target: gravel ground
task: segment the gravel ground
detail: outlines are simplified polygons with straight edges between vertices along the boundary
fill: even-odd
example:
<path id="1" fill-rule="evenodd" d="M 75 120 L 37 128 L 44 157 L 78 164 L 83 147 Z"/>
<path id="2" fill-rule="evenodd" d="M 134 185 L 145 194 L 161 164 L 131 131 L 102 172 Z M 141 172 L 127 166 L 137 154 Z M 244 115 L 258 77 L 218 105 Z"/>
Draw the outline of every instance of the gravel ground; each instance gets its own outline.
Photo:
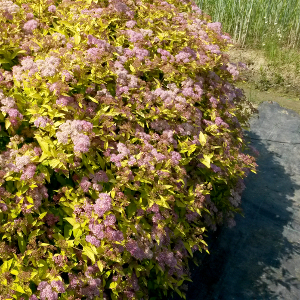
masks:
<path id="1" fill-rule="evenodd" d="M 208 242 L 210 254 L 204 253 L 196 253 L 201 265 L 197 267 L 191 263 L 191 268 L 193 283 L 190 282 L 186 300 L 203 300 L 262 300 L 300 300 L 300 115 L 291 110 L 280 107 L 278 103 L 264 102 L 258 106 L 259 114 L 250 120 L 250 131 L 244 133 L 260 153 L 257 160 L 258 168 L 257 174 L 251 173 L 245 180 L 246 187 L 242 196 L 242 206 L 245 217 L 236 215 L 236 225 L 233 229 L 221 228 L 216 232 L 209 235 Z M 175 295 L 174 300 L 181 299 Z"/>

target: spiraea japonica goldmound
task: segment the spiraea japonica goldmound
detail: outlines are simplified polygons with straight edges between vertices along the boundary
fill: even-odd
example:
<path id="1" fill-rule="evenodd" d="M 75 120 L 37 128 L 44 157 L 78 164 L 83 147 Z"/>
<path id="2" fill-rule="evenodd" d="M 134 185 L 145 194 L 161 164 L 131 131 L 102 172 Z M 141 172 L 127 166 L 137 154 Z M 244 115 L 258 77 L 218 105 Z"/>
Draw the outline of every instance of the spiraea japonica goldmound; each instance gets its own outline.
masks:
<path id="1" fill-rule="evenodd" d="M 208 251 L 204 232 L 216 229 L 218 225 L 234 226 L 234 215 L 242 212 L 239 208 L 245 177 L 256 168 L 255 157 L 243 153 L 247 146 L 242 132 L 254 110 L 241 91 L 234 84 L 238 77 L 238 65 L 231 64 L 225 52 L 231 44 L 231 38 L 222 32 L 221 23 L 214 23 L 193 2 L 176 0 L 164 1 L 153 0 L 91 1 L 45 1 L 1 0 L 0 5 L 0 61 L 1 65 L 0 104 L 0 299 L 50 300 L 63 299 L 163 299 L 168 292 L 173 290 L 183 296 L 182 284 L 189 279 L 188 260 L 196 250 Z"/>

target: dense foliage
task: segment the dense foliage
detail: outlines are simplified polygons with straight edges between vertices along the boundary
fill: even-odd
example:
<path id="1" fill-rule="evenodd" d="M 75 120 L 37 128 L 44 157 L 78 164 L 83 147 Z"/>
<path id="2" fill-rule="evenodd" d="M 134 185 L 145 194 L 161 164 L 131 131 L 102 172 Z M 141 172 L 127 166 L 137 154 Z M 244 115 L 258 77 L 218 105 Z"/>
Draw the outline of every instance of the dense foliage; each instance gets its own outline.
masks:
<path id="1" fill-rule="evenodd" d="M 0 299 L 162 299 L 170 289 L 184 296 L 182 284 L 189 279 L 188 260 L 196 250 L 207 250 L 205 231 L 222 224 L 233 226 L 235 213 L 242 213 L 239 207 L 244 177 L 256 168 L 254 157 L 244 154 L 246 147 L 242 131 L 254 109 L 234 83 L 238 76 L 237 66 L 231 64 L 224 52 L 230 44 L 230 37 L 222 33 L 220 23 L 212 23 L 193 2 L 173 0 L 168 2 L 157 0 L 87 1 L 11 1 L 1 0 L 0 5 L 0 61 L 1 65 L 0 102 Z"/>

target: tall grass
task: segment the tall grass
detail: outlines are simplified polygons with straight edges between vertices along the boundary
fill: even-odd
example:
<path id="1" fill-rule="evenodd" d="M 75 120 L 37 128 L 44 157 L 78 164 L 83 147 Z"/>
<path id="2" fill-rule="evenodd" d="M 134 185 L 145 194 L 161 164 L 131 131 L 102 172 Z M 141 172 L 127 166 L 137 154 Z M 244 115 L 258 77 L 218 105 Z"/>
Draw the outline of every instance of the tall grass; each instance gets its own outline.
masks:
<path id="1" fill-rule="evenodd" d="M 261 48 L 271 44 L 281 47 L 294 48 L 300 48 L 300 0 L 195 0 L 197 4 L 203 11 L 211 16 L 214 21 L 218 21 L 222 23 L 224 31 L 228 32 L 232 37 L 234 41 L 242 46 L 251 45 L 252 48 L 255 47 Z"/>

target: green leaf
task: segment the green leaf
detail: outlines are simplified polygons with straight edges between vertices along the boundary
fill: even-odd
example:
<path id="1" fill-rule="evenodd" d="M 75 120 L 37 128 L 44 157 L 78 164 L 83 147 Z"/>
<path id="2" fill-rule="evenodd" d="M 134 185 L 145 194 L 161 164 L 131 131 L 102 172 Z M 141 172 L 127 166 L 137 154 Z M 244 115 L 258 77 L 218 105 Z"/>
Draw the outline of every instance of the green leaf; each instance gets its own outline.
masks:
<path id="1" fill-rule="evenodd" d="M 126 209 L 128 217 L 131 218 L 133 216 L 137 209 L 136 204 L 133 202 L 131 202 L 129 206 L 128 205 Z"/>
<path id="2" fill-rule="evenodd" d="M 10 123 L 9 119 L 6 118 L 5 121 L 5 125 L 6 131 L 11 125 L 11 121 Z"/>
<path id="3" fill-rule="evenodd" d="M 0 59 L 0 64 L 9 63 L 10 63 L 10 61 L 6 59 Z"/>
<path id="4" fill-rule="evenodd" d="M 32 232 L 30 234 L 28 238 L 29 241 L 32 237 L 34 237 L 40 235 L 45 232 L 40 229 L 37 229 Z"/>
<path id="5" fill-rule="evenodd" d="M 104 268 L 103 269 L 103 265 L 101 261 L 97 261 L 97 265 L 100 271 L 102 272 Z"/>
<path id="6" fill-rule="evenodd" d="M 98 104 L 99 102 L 94 98 L 90 96 L 87 96 L 87 98 L 88 98 L 92 101 Z"/>
<path id="7" fill-rule="evenodd" d="M 63 218 L 70 223 L 73 227 L 77 224 L 76 220 L 73 218 L 67 217 Z"/>
<path id="8" fill-rule="evenodd" d="M 188 242 L 183 242 L 185 247 L 188 251 L 191 256 L 192 258 L 193 256 L 193 254 L 190 246 Z"/>
<path id="9" fill-rule="evenodd" d="M 206 144 L 206 138 L 202 131 L 200 131 L 199 138 L 200 143 L 202 147 Z"/>
<path id="10" fill-rule="evenodd" d="M 42 219 L 46 216 L 47 212 L 48 211 L 44 212 L 41 214 L 40 213 L 39 219 Z"/>
<path id="11" fill-rule="evenodd" d="M 45 153 L 50 154 L 48 144 L 44 139 L 39 136 L 37 136 L 35 137 L 39 144 L 41 148 Z"/>
<path id="12" fill-rule="evenodd" d="M 19 196 L 25 193 L 29 188 L 29 186 L 27 185 L 24 186 L 18 189 L 17 196 Z"/>
<path id="13" fill-rule="evenodd" d="M 71 225 L 67 224 L 64 226 L 64 236 L 67 240 L 71 237 L 73 229 L 73 227 Z"/>
<path id="14" fill-rule="evenodd" d="M 83 246 L 83 254 L 87 255 L 91 260 L 94 265 L 95 262 L 95 255 L 93 251 L 92 251 L 90 247 L 87 246 Z"/>
<path id="15" fill-rule="evenodd" d="M 213 153 L 208 155 L 204 154 L 202 159 L 200 159 L 201 164 L 202 163 L 209 168 L 210 168 L 210 160 L 213 156 Z"/>
<path id="16" fill-rule="evenodd" d="M 39 168 L 42 174 L 43 173 L 45 176 L 46 180 L 50 183 L 50 175 L 47 167 L 43 165 L 41 165 L 40 163 Z"/>
<path id="17" fill-rule="evenodd" d="M 22 293 L 22 294 L 25 293 L 24 289 L 19 285 L 15 283 L 14 282 L 12 289 L 15 291 Z"/>
<path id="18" fill-rule="evenodd" d="M 102 170 L 105 170 L 105 161 L 97 152 L 97 158 Z"/>
<path id="19" fill-rule="evenodd" d="M 115 190 L 112 190 L 110 193 L 111 198 L 114 199 L 115 198 L 115 194 L 116 194 Z"/>
<path id="20" fill-rule="evenodd" d="M 60 160 L 58 159 L 54 159 L 49 161 L 49 166 L 50 166 L 54 169 L 55 168 L 60 164 Z"/>
<path id="21" fill-rule="evenodd" d="M 109 286 L 110 289 L 115 289 L 117 287 L 118 283 L 114 281 L 115 282 L 111 282 Z"/>
<path id="22" fill-rule="evenodd" d="M 79 228 L 75 228 L 77 229 L 73 228 L 73 233 L 75 238 L 79 238 L 82 234 L 82 230 Z"/>
<path id="23" fill-rule="evenodd" d="M 79 45 L 80 41 L 81 41 L 81 37 L 79 33 L 76 33 L 74 37 L 74 39 L 75 45 Z"/>
<path id="24" fill-rule="evenodd" d="M 14 275 L 18 275 L 19 273 L 19 271 L 15 269 L 13 269 L 9 272 Z"/>
<path id="25" fill-rule="evenodd" d="M 41 162 L 47 158 L 48 158 L 49 154 L 48 156 L 49 153 L 43 152 L 41 158 L 40 156 L 39 162 Z"/>
<path id="26" fill-rule="evenodd" d="M 23 255 L 26 250 L 26 242 L 23 236 L 23 235 L 19 236 L 18 237 L 18 245 L 20 250 Z"/>
<path id="27" fill-rule="evenodd" d="M 131 72 L 135 73 L 135 69 L 131 64 L 129 67 L 131 71 Z"/>

